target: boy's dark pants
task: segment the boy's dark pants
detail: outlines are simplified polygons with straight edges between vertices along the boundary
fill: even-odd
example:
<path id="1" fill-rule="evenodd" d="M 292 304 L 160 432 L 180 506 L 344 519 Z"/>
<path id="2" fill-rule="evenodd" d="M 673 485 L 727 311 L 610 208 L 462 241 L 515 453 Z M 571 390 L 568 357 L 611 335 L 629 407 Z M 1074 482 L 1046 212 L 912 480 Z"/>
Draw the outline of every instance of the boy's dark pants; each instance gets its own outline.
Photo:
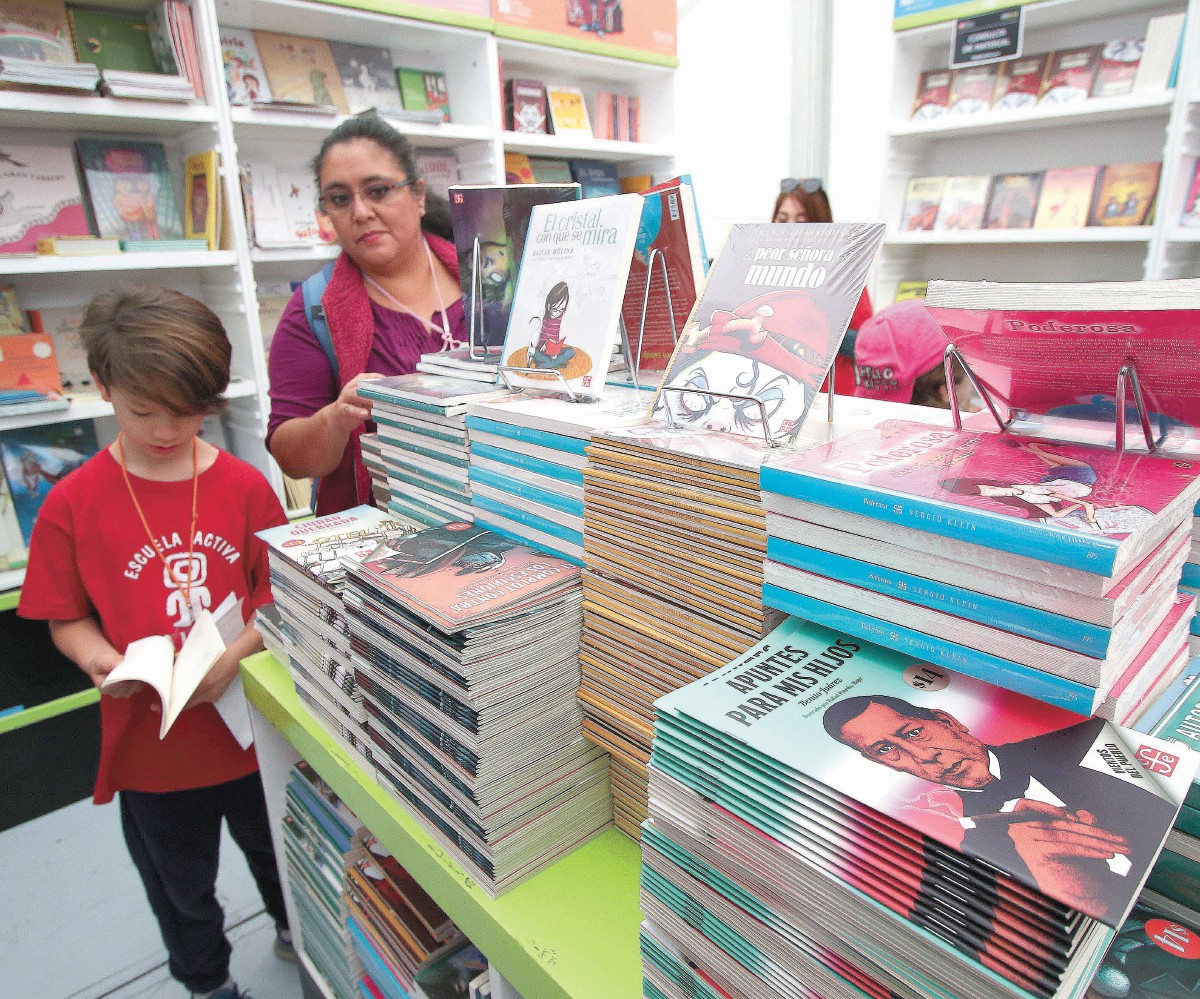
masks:
<path id="1" fill-rule="evenodd" d="M 192 992 L 205 992 L 221 987 L 228 977 L 231 947 L 224 933 L 224 915 L 215 895 L 222 817 L 227 821 L 231 836 L 244 853 L 267 910 L 280 928 L 288 925 L 270 834 L 270 826 L 258 772 L 224 784 L 191 790 L 157 793 L 122 790 L 119 795 L 122 824 L 128 849 L 142 879 L 168 951 L 170 974 Z"/>

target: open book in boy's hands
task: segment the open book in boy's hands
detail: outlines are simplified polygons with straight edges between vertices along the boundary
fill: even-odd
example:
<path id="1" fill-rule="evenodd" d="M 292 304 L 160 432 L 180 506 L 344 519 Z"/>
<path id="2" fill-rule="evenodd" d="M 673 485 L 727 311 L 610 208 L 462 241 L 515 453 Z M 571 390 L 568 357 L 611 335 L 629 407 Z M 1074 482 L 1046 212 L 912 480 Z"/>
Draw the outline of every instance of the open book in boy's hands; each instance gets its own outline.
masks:
<path id="1" fill-rule="evenodd" d="M 145 682 L 157 691 L 162 701 L 162 719 L 160 729 L 160 739 L 164 738 L 206 675 L 227 648 L 211 612 L 206 610 L 199 615 L 177 655 L 170 637 L 163 635 L 150 636 L 130 643 L 121 662 L 107 677 L 102 688 L 121 681 L 134 680 Z"/>

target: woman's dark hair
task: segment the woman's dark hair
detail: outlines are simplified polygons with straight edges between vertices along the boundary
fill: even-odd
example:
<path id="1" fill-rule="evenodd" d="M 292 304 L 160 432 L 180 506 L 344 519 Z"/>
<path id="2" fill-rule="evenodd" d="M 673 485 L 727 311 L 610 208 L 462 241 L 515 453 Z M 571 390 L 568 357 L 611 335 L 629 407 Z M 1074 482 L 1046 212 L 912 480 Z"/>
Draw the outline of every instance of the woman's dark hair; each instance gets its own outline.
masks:
<path id="1" fill-rule="evenodd" d="M 371 110 L 349 117 L 328 133 L 310 164 L 318 189 L 320 184 L 320 174 L 329 150 L 338 145 L 358 139 L 372 141 L 390 154 L 406 178 L 418 179 L 420 175 L 416 166 L 411 145 L 405 136 Z M 448 240 L 453 239 L 449 207 L 445 199 L 427 190 L 425 194 L 425 214 L 420 222 L 423 230 Z"/>
<path id="2" fill-rule="evenodd" d="M 807 193 L 802 188 L 798 187 L 791 191 L 779 193 L 770 217 L 773 222 L 781 206 L 786 199 L 795 199 L 803 208 L 808 222 L 832 222 L 833 218 L 830 204 L 826 193 L 822 187 L 812 193 Z"/>

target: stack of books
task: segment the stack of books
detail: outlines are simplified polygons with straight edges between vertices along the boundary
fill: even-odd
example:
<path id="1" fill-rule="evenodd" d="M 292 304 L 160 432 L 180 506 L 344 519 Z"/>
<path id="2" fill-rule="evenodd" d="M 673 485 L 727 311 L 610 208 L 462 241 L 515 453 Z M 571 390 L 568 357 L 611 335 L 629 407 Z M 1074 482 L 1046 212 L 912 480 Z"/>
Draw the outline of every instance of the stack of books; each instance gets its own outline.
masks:
<path id="1" fill-rule="evenodd" d="M 382 546 L 360 563 L 348 563 L 346 605 L 350 623 L 352 661 L 365 708 L 379 777 L 489 895 L 506 891 L 605 829 L 612 820 L 606 755 L 583 738 L 577 698 L 581 592 L 577 567 L 461 521 Z"/>
<path id="2" fill-rule="evenodd" d="M 104 69 L 101 73 L 100 93 L 105 96 L 159 100 L 194 101 L 197 95 L 191 81 L 182 75 L 130 70 Z"/>
<path id="3" fill-rule="evenodd" d="M 265 626 L 264 640 L 278 657 L 287 662 L 300 699 L 331 737 L 369 774 L 376 772 L 365 727 L 366 714 L 350 660 L 349 630 L 342 595 L 346 576 L 345 561 L 367 556 L 386 540 L 412 535 L 415 527 L 366 505 L 343 512 L 271 528 L 257 534 L 268 544 L 272 587 L 281 624 L 277 627 L 267 614 L 259 618 Z"/>
<path id="4" fill-rule="evenodd" d="M 1200 597 L 1200 506 L 1197 506 L 1192 523 L 1191 538 L 1187 559 L 1183 567 L 1180 588 L 1180 592 L 1187 595 Z M 1193 617 L 1190 626 L 1190 643 L 1192 655 L 1200 654 L 1200 615 Z"/>
<path id="5" fill-rule="evenodd" d="M 1200 484 L 1191 469 L 1164 459 L 1048 440 L 1034 441 L 1006 434 L 939 429 L 896 419 L 819 447 L 771 459 L 761 471 L 769 539 L 763 599 L 768 605 L 973 675 L 989 677 L 1015 690 L 1086 714 L 1097 712 L 1123 719 L 1154 689 L 1180 673 L 1188 656 L 1187 629 L 1195 607 L 1190 598 L 1175 599 Z"/>
<path id="6" fill-rule="evenodd" d="M 597 431 L 644 422 L 648 399 L 633 388 L 607 388 L 601 401 L 572 403 L 560 397 L 521 393 L 468 404 L 466 420 L 470 436 L 469 476 L 475 521 L 497 533 L 552 552 L 581 566 L 583 559 L 584 506 L 583 471 L 587 444 Z"/>
<path id="7" fill-rule="evenodd" d="M 378 457 L 385 467 L 390 491 L 388 509 L 395 514 L 429 526 L 471 519 L 471 497 L 467 469 L 469 449 L 465 417 L 466 403 L 506 395 L 507 389 L 444 376 L 415 373 L 365 381 L 359 384 L 359 393 L 372 401 L 372 417 L 378 429 Z"/>
<path id="8" fill-rule="evenodd" d="M 672 960 L 683 959 L 723 995 L 895 995 L 915 997 L 1081 997 L 1141 890 L 1195 773 L 1198 758 L 1164 742 L 869 645 L 857 638 L 792 619 L 727 667 L 658 701 L 650 779 L 650 817 L 643 834 L 642 911 L 654 928 L 642 937 L 648 972 L 671 995 Z"/>
<path id="9" fill-rule="evenodd" d="M 381 509 L 387 509 L 391 496 L 391 492 L 387 477 L 387 467 L 383 457 L 383 446 L 378 433 L 363 433 L 359 439 L 363 462 L 370 476 L 374 505 Z"/>
<path id="10" fill-rule="evenodd" d="M 286 811 L 282 826 L 282 844 L 290 893 L 299 925 L 293 929 L 310 961 L 336 999 L 356 999 L 363 970 L 347 929 L 348 899 L 342 891 L 346 868 L 356 849 L 355 831 L 361 827 L 359 821 L 305 760 L 294 766 L 286 787 Z"/>
<path id="11" fill-rule="evenodd" d="M 415 371 L 495 385 L 499 380 L 500 355 L 498 350 L 488 351 L 483 347 L 475 348 L 480 357 L 471 357 L 470 347 L 460 347 L 452 350 L 429 353 L 422 355 L 416 366 Z"/>
<path id="12" fill-rule="evenodd" d="M 0 60 L 0 82 L 16 86 L 43 86 L 95 92 L 100 80 L 99 69 L 91 63 L 58 62 L 4 55 Z"/>

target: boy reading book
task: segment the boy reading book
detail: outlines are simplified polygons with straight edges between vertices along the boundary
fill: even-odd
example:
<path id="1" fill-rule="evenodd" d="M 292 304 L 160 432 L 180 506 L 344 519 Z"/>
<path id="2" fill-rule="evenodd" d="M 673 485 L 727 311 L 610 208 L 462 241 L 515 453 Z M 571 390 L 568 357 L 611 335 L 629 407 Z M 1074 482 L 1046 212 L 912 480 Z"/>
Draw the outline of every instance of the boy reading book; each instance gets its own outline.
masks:
<path id="1" fill-rule="evenodd" d="M 103 292 L 88 307 L 79 333 L 96 386 L 113 407 L 119 434 L 116 441 L 56 484 L 45 499 L 32 533 L 29 561 L 18 614 L 48 621 L 53 643 L 101 688 L 101 755 L 94 796 L 97 805 L 118 796 L 124 836 L 162 931 L 172 975 L 195 995 L 234 999 L 242 994 L 229 977 L 230 949 L 215 893 L 221 820 L 226 819 L 278 927 L 276 954 L 294 959 L 254 749 L 241 747 L 212 704 L 232 684 L 241 659 L 263 647 L 250 621 L 256 607 L 271 602 L 266 547 L 254 534 L 287 519 L 274 493 L 259 471 L 197 437 L 206 415 L 219 411 L 230 374 L 231 345 L 219 318 L 202 303 L 166 288 L 143 287 Z M 104 684 L 133 642 L 162 634 L 178 651 L 196 620 L 231 597 L 241 603 L 242 629 L 216 657 L 170 729 L 160 734 L 163 705 L 156 689 L 136 679 Z"/>

